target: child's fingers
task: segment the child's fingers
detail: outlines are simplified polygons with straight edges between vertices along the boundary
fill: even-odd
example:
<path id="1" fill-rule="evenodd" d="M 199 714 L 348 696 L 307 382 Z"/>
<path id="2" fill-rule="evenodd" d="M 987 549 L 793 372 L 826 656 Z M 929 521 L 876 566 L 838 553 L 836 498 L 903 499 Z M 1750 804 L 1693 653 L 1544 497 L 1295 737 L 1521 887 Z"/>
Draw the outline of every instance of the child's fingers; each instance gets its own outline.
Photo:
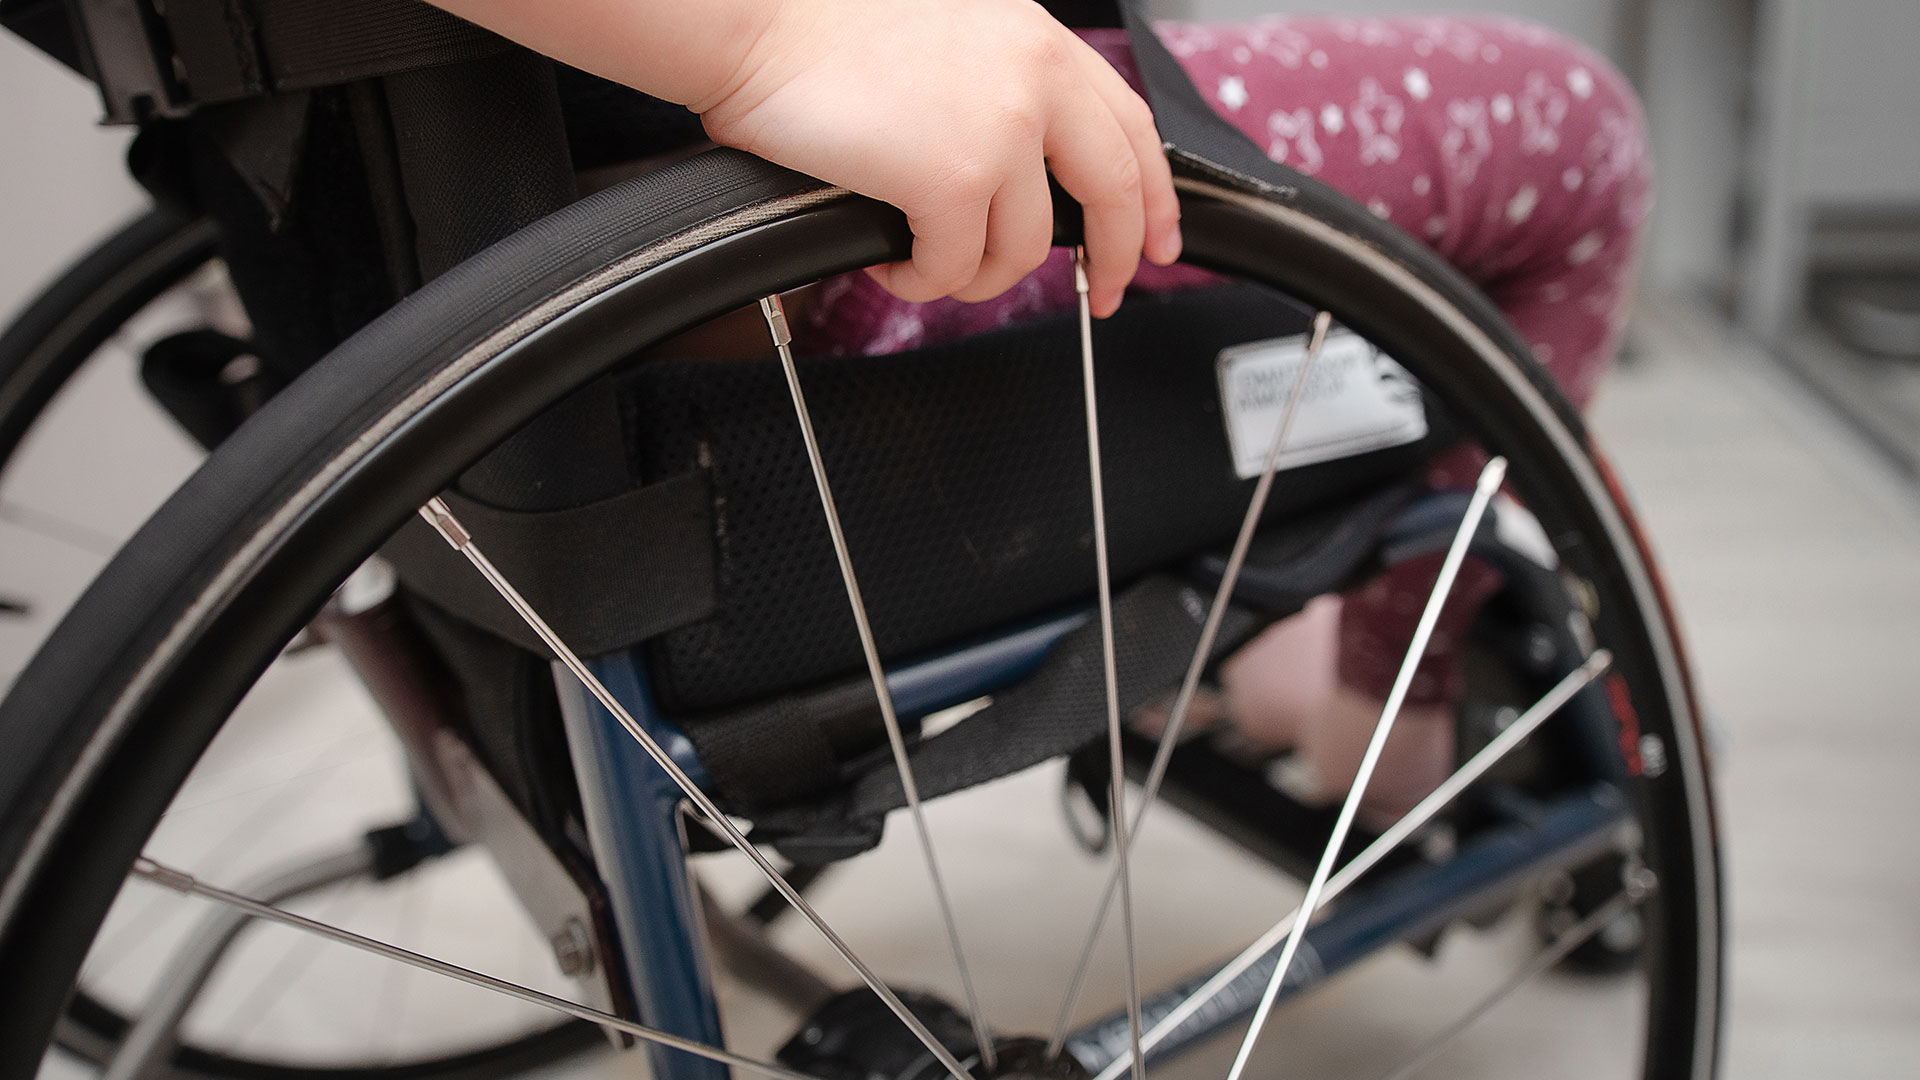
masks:
<path id="1" fill-rule="evenodd" d="M 1049 132 L 1045 155 L 1061 185 L 1084 209 L 1092 312 L 1104 318 L 1118 308 L 1123 291 L 1137 269 L 1145 232 L 1142 189 L 1143 172 L 1139 157 L 1117 119 L 1101 97 L 1082 84 L 1079 93 L 1069 93 L 1062 102 L 1061 114 Z"/>
<path id="2" fill-rule="evenodd" d="M 962 301 L 980 302 L 1002 294 L 1043 263 L 1051 247 L 1053 223 L 1052 199 L 1043 162 L 1035 159 L 1025 168 L 1009 177 L 992 199 L 988 212 L 984 258 L 973 281 L 954 295 Z"/>
<path id="3" fill-rule="evenodd" d="M 1145 255 L 1151 261 L 1164 267 L 1178 259 L 1182 243 L 1179 228 L 1180 210 L 1162 140 L 1147 104 L 1106 60 L 1089 48 L 1077 54 L 1083 70 L 1112 110 L 1133 147 L 1141 165 L 1143 205 L 1146 220 Z"/>
<path id="4" fill-rule="evenodd" d="M 979 267 L 985 245 L 988 211 L 992 189 L 981 190 L 973 181 L 953 181 L 933 193 L 934 204 L 926 210 L 904 205 L 914 239 L 911 260 L 894 264 L 873 276 L 891 293 L 908 302 L 928 302 L 952 295 L 972 282 Z"/>

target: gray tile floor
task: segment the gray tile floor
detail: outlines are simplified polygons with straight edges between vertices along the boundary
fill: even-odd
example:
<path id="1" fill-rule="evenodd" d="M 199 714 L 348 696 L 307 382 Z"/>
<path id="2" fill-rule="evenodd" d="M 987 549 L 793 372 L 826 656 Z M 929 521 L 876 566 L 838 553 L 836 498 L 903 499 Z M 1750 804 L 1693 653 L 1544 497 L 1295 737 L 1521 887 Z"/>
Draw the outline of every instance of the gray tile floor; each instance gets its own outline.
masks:
<path id="1" fill-rule="evenodd" d="M 1593 417 L 1638 502 L 1662 556 L 1719 736 L 1718 770 L 1728 875 L 1730 966 L 1726 1074 L 1732 1077 L 1911 1076 L 1920 1062 L 1920 851 L 1910 828 L 1920 810 L 1920 709 L 1914 705 L 1915 653 L 1920 649 L 1920 525 L 1914 494 L 1864 453 L 1763 360 L 1680 308 L 1653 309 L 1641 322 L 1644 360 L 1609 383 Z"/>
<path id="2" fill-rule="evenodd" d="M 1920 717 L 1909 703 L 1920 639 L 1920 517 L 1913 494 L 1886 477 L 1788 384 L 1687 308 L 1650 304 L 1638 327 L 1639 357 L 1607 385 L 1593 415 L 1662 552 L 1718 731 L 1717 763 L 1726 840 L 1731 953 L 1726 1076 L 1779 1078 L 1909 1076 L 1920 1059 L 1920 852 L 1907 835 L 1920 812 Z M 31 593 L 44 604 L 38 620 L 0 622 L 0 680 L 17 668 L 44 624 L 93 570 L 95 548 L 137 522 L 157 487 L 182 474 L 193 455 L 140 416 L 127 360 L 93 375 L 79 397 L 94 425 L 45 439 L 0 503 L 0 593 Z M 166 843 L 183 856 L 222 850 L 235 823 L 273 822 L 266 840 L 222 857 L 230 881 L 288 855 L 332 792 L 398 797 L 369 708 L 320 657 L 302 661 L 255 695 L 256 725 L 215 746 L 193 805 L 169 817 Z M 950 864 L 1012 868 L 962 875 L 957 903 L 998 1023 L 1038 1028 L 1076 943 L 1056 928 L 1083 920 L 1100 878 L 1053 827 L 1053 777 L 1038 772 L 932 808 Z M 1384 956 L 1308 1008 L 1291 1010 L 1270 1041 L 1296 1075 L 1374 1075 L 1528 948 L 1526 928 L 1513 919 L 1490 933 L 1451 936 L 1436 966 L 1402 955 Z M 354 961 L 263 933 L 237 958 L 196 1023 L 201 1032 L 252 1029 L 246 1039 L 308 1039 L 318 1022 L 407 1010 L 425 1039 L 454 1038 L 477 1018 L 499 1031 L 528 1019 L 461 994 L 370 975 Z M 1143 966 L 1168 975 L 1245 940 L 1292 894 L 1172 814 L 1142 837 Z M 1456 1048 L 1431 1075 L 1518 1075 L 1604 1075 L 1641 990 L 1634 982 L 1544 979 Z M 911 848 L 891 841 L 886 852 L 828 883 L 820 903 L 883 972 L 939 985 L 931 927 L 896 920 L 894 899 L 923 889 Z M 312 909 L 353 926 L 445 952 L 461 927 L 506 908 L 484 862 L 452 862 L 421 894 L 396 898 L 343 893 L 314 900 Z M 775 1007 L 736 989 L 725 996 L 730 1030 L 740 1049 L 763 1054 L 787 1027 Z M 509 924 L 452 959 L 539 979 L 543 957 Z M 187 917 L 130 892 L 116 924 L 127 939 Z M 138 994 L 166 961 L 151 948 L 101 978 Z M 594 1057 L 564 1070 L 572 1076 L 644 1072 L 631 1055 Z M 1201 1054 L 1180 1076 L 1218 1076 L 1231 1047 Z M 307 778 L 300 800 L 261 794 L 276 777 Z M 817 940 L 789 926 L 788 942 L 833 971 Z M 1574 1003 L 1584 1022 L 1562 1028 L 1540 1022 Z M 714 873 L 720 892 L 745 888 L 738 866 Z M 49 1061 L 48 1077 L 77 1074 L 70 1062 Z M 311 990 L 271 990 L 297 973 Z M 103 503 L 102 477 L 127 494 Z"/>

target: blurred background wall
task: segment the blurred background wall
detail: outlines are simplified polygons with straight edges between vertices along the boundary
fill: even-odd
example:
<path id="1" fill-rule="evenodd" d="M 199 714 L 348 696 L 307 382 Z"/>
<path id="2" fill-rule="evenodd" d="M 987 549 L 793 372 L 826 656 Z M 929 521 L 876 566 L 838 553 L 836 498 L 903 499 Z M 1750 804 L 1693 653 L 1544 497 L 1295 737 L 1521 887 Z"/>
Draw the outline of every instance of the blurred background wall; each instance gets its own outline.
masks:
<path id="1" fill-rule="evenodd" d="M 127 176 L 122 161 L 129 136 L 125 129 L 99 127 L 99 101 L 92 85 L 12 35 L 0 32 L 0 153 L 0 282 L 0 318 L 8 317 L 47 277 L 144 204 L 144 196 Z"/>

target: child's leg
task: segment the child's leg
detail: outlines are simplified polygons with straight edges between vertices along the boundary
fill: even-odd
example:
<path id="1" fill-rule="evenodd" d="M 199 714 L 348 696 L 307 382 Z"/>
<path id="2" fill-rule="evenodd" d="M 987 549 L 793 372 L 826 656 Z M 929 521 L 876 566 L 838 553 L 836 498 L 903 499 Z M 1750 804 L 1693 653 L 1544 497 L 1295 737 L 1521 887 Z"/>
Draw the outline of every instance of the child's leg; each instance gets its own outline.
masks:
<path id="1" fill-rule="evenodd" d="M 1277 16 L 1237 25 L 1163 24 L 1160 33 L 1211 105 L 1276 158 L 1349 194 L 1427 243 L 1492 296 L 1576 403 L 1583 406 L 1612 356 L 1623 328 L 1638 232 L 1649 205 L 1649 169 L 1638 104 L 1618 72 L 1584 46 L 1532 24 L 1502 19 L 1432 18 L 1353 19 Z M 1125 40 L 1110 32 L 1092 40 L 1111 57 Z"/>
<path id="2" fill-rule="evenodd" d="M 1233 26 L 1168 26 L 1162 34 L 1212 104 L 1277 158 L 1336 186 L 1425 240 L 1490 294 L 1575 402 L 1584 405 L 1612 357 L 1625 321 L 1638 230 L 1648 208 L 1649 180 L 1638 106 L 1616 72 L 1584 48 L 1536 27 L 1504 20 L 1274 18 Z M 1282 624 L 1222 668 L 1226 706 L 1244 735 L 1277 747 L 1294 746 L 1334 798 L 1350 783 L 1437 571 L 1438 557 L 1399 567 L 1340 599 L 1336 648 L 1299 648 L 1302 627 Z M 1467 565 L 1416 677 L 1370 793 L 1369 806 L 1388 815 L 1405 809 L 1444 777 L 1452 756 L 1452 706 L 1460 694 L 1459 652 L 1472 617 L 1499 583 L 1491 569 Z M 1480 463 L 1478 455 L 1459 453 L 1437 464 L 1428 480 L 1436 489 L 1470 487 Z M 1324 629 L 1325 611 L 1303 618 Z"/>

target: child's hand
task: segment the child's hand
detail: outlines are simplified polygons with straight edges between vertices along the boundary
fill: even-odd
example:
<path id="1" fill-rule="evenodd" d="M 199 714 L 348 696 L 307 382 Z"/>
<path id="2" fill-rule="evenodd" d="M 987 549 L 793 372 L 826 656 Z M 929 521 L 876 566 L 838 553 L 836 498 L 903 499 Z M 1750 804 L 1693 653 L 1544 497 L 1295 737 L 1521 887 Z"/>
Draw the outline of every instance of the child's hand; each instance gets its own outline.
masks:
<path id="1" fill-rule="evenodd" d="M 906 211 L 915 237 L 912 261 L 878 269 L 878 280 L 904 299 L 922 301 L 949 295 L 977 302 L 1006 290 L 1045 259 L 1052 228 L 1046 168 L 1085 209 L 1093 310 L 1102 317 L 1113 312 L 1143 253 L 1154 263 L 1171 263 L 1179 254 L 1178 207 L 1156 129 L 1146 106 L 1104 59 L 1029 0 L 436 0 L 444 7 L 555 58 L 696 110 L 713 139 L 892 204 Z"/>
<path id="2" fill-rule="evenodd" d="M 875 270 L 877 279 L 904 300 L 925 301 L 948 295 L 976 302 L 1002 293 L 1041 263 L 1051 243 L 1052 212 L 1045 169 L 1085 208 L 1093 312 L 1103 317 L 1115 310 L 1143 252 L 1154 263 L 1169 264 L 1179 255 L 1178 204 L 1149 109 L 1107 62 L 1030 0 L 783 0 L 733 78 L 708 100 L 690 102 L 715 140 L 893 204 L 907 213 L 915 238 L 912 260 Z"/>

